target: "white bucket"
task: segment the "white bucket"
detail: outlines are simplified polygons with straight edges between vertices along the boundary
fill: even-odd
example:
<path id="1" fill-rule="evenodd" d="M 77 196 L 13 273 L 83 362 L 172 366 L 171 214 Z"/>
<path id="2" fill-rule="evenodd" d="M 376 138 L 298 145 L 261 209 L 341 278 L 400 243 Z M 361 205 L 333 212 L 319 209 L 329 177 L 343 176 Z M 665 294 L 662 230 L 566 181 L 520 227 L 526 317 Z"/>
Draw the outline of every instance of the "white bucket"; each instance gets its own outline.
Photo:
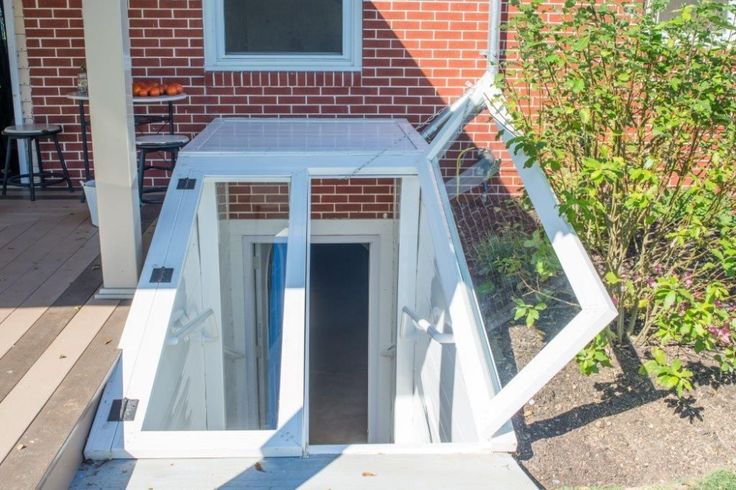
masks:
<path id="1" fill-rule="evenodd" d="M 96 188 L 94 179 L 87 181 L 80 181 L 84 191 L 86 201 L 88 205 L 90 213 L 90 219 L 93 226 L 98 226 L 98 216 L 96 194 Z"/>

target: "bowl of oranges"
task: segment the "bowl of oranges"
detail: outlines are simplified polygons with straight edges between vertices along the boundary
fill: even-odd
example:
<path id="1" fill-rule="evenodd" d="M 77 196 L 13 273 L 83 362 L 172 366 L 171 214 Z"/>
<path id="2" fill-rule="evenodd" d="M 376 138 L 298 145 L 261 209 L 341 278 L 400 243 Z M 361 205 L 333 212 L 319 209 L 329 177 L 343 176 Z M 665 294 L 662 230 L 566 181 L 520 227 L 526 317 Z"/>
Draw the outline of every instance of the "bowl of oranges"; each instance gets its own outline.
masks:
<path id="1" fill-rule="evenodd" d="M 179 83 L 163 83 L 147 80 L 149 81 L 137 81 L 133 83 L 133 96 L 138 97 L 148 97 L 171 96 L 177 95 L 183 93 L 183 86 Z"/>

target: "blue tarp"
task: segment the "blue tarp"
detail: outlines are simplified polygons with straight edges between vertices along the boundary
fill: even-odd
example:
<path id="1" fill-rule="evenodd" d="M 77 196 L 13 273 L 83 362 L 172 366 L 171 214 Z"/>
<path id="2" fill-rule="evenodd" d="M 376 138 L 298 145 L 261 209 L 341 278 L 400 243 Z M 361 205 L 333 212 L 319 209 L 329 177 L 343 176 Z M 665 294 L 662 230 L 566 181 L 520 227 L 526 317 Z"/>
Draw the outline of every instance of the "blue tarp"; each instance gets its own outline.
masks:
<path id="1" fill-rule="evenodd" d="M 287 245 L 277 243 L 273 245 L 270 260 L 270 264 L 268 300 L 269 304 L 268 321 L 268 349 L 267 366 L 268 379 L 267 412 L 266 422 L 268 428 L 276 428 L 277 424 L 279 386 L 280 386 L 280 373 L 283 321 L 283 311 L 285 284 L 286 258 Z"/>

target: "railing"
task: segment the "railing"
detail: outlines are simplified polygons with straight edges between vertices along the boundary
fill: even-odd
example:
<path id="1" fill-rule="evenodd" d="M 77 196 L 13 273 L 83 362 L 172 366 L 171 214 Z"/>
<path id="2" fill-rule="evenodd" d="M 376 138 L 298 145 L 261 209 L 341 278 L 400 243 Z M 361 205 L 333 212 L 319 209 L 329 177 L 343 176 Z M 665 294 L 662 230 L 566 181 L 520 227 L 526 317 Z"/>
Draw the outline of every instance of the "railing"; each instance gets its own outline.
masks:
<path id="1" fill-rule="evenodd" d="M 183 311 L 175 312 L 173 320 L 174 325 L 170 328 L 170 334 L 165 341 L 169 345 L 177 345 L 183 339 L 188 340 L 191 335 L 201 330 L 205 327 L 207 319 L 215 313 L 211 308 L 199 313 L 196 317 L 184 324 L 176 325 L 176 322 L 186 315 Z M 213 340 L 202 333 L 202 341 Z"/>
<path id="2" fill-rule="evenodd" d="M 435 326 L 427 320 L 419 317 L 414 311 L 407 306 L 404 306 L 402 310 L 403 315 L 402 316 L 401 333 L 402 337 L 407 338 L 413 337 L 412 333 L 407 330 L 407 319 L 411 320 L 414 326 L 414 332 L 418 331 L 428 335 L 431 339 L 440 344 L 450 344 L 454 343 L 454 336 L 450 333 L 444 333 L 437 330 Z"/>

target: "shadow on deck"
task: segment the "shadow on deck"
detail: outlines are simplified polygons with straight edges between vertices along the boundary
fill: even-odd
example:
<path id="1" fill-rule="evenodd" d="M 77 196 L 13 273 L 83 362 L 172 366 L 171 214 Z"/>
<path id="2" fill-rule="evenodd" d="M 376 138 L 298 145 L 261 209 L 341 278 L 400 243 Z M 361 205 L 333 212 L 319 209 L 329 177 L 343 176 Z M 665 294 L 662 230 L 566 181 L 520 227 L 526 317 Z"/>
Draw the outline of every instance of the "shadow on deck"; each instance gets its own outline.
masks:
<path id="1" fill-rule="evenodd" d="M 87 205 L 79 202 L 79 194 L 42 192 L 37 201 L 29 202 L 20 192 L 0 201 L 0 373 L 0 418 L 3 428 L 0 432 L 0 475 L 3 488 L 31 488 L 50 483 L 55 487 L 65 487 L 72 479 L 81 460 L 81 450 L 86 438 L 85 424 L 91 423 L 101 386 L 118 355 L 117 344 L 128 313 L 129 301 L 96 300 L 93 295 L 102 283 L 97 230 L 90 222 Z M 148 244 L 159 207 L 147 206 L 142 209 L 142 219 Z"/>

